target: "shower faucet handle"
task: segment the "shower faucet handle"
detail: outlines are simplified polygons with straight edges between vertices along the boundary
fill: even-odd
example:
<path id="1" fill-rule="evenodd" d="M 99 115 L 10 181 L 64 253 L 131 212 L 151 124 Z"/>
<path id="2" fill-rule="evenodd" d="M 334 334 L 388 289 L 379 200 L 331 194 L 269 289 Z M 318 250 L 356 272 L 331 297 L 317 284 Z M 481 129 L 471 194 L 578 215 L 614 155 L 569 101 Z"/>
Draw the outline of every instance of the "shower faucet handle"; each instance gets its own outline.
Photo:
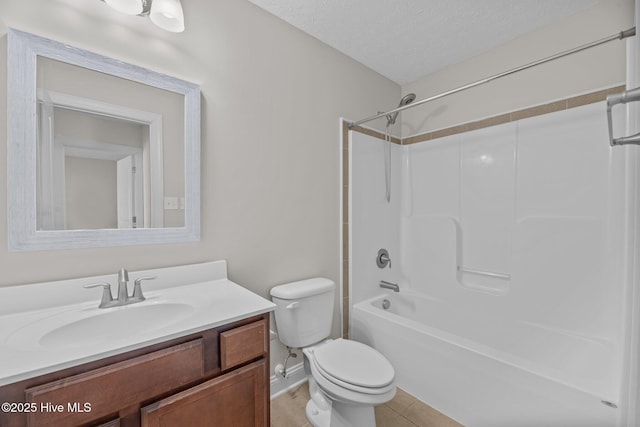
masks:
<path id="1" fill-rule="evenodd" d="M 391 268 L 391 259 L 390 259 L 388 251 L 383 248 L 378 251 L 376 262 L 377 266 L 382 269 L 383 268 L 387 267 Z"/>
<path id="2" fill-rule="evenodd" d="M 386 255 L 382 254 L 380 257 L 380 260 L 382 264 L 387 264 L 391 269 L 391 262 L 390 258 Z"/>

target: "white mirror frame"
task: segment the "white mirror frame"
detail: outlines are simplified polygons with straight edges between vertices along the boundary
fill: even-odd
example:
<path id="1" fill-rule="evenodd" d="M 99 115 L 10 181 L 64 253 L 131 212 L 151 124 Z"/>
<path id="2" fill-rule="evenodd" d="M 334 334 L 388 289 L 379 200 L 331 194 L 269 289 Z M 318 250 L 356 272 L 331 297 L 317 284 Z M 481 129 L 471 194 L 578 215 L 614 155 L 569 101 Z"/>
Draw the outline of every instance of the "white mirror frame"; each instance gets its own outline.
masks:
<path id="1" fill-rule="evenodd" d="M 7 147 L 8 167 L 8 251 L 27 251 L 173 243 L 196 241 L 200 239 L 200 90 L 198 85 L 51 40 L 9 28 L 8 35 L 8 141 Z M 36 68 L 37 56 L 49 58 L 184 95 L 185 197 L 185 227 L 87 230 L 36 230 L 36 158 L 37 114 Z"/>

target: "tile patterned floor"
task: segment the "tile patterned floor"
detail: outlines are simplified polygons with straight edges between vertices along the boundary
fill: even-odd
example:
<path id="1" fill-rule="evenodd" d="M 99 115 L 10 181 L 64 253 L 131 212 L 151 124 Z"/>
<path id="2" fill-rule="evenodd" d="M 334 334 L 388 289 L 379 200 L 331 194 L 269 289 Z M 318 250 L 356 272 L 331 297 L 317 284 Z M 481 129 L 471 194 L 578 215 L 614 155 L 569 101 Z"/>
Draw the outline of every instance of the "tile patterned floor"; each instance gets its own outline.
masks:
<path id="1" fill-rule="evenodd" d="M 463 427 L 462 425 L 451 419 L 398 388 L 396 395 L 393 400 L 385 404 L 377 406 L 375 410 L 377 427 Z M 305 416 L 305 407 L 309 397 L 307 383 L 305 383 L 271 401 L 271 427 L 311 427 Z"/>

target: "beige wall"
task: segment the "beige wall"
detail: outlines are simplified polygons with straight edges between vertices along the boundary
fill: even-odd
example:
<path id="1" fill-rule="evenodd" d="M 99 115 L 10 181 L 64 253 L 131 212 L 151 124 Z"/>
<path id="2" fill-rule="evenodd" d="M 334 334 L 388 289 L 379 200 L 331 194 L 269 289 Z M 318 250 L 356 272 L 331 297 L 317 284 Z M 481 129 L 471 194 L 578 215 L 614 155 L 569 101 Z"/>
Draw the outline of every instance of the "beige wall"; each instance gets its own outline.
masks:
<path id="1" fill-rule="evenodd" d="M 66 156 L 65 161 L 65 186 L 66 208 L 66 229 L 76 229 L 118 228 L 117 217 L 117 163 L 113 160 L 103 160 Z"/>
<path id="2" fill-rule="evenodd" d="M 56 0 L 3 0 L 0 4 L 0 140 L 0 224 L 6 224 L 6 69 L 6 27 L 24 30 L 201 84 L 202 94 L 202 237 L 199 243 L 22 253 L 7 253 L 6 226 L 0 226 L 0 286 L 116 272 L 121 266 L 133 270 L 221 259 L 228 260 L 230 278 L 265 297 L 273 285 L 310 276 L 325 276 L 338 282 L 340 269 L 340 173 L 339 116 L 356 120 L 398 103 L 399 86 L 243 0 L 182 0 L 187 30 L 177 35 L 157 29 L 148 19 L 118 14 L 99 1 Z M 339 333 L 339 315 L 335 312 L 334 335 Z M 281 361 L 277 351 L 273 358 Z"/>
<path id="3" fill-rule="evenodd" d="M 584 51 L 492 82 L 403 112 L 402 117 L 402 134 L 403 138 L 540 104 L 559 99 L 563 99 L 602 88 L 625 84 L 625 42 L 614 41 L 605 45 Z M 403 86 L 402 93 L 416 92 L 418 100 L 423 99 L 531 62 L 605 37 L 633 27 L 634 0 L 605 0 L 592 8 L 551 25 L 518 38 L 499 47 Z"/>

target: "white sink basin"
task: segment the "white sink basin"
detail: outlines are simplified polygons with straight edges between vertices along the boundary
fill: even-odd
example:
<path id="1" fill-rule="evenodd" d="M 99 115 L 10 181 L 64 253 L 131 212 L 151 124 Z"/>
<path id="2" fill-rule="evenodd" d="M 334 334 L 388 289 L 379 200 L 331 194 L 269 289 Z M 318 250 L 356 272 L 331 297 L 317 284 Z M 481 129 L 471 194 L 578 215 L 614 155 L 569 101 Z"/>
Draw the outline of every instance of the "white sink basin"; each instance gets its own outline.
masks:
<path id="1" fill-rule="evenodd" d="M 71 322 L 55 328 L 44 334 L 39 340 L 39 344 L 44 347 L 61 347 L 93 344 L 108 340 L 118 340 L 123 334 L 132 335 L 140 334 L 163 328 L 182 319 L 196 310 L 191 305 L 178 303 L 160 303 L 158 304 L 136 306 L 134 305 L 125 306 L 118 310 L 106 312 Z"/>
<path id="2" fill-rule="evenodd" d="M 107 341 L 111 342 L 146 334 L 166 327 L 176 323 L 193 314 L 197 310 L 193 305 L 186 303 L 163 302 L 146 302 L 105 309 L 100 309 L 94 306 L 88 309 L 85 305 L 69 309 L 58 313 L 43 317 L 17 330 L 7 338 L 6 343 L 10 345 L 34 347 L 57 348 L 90 346 Z"/>

